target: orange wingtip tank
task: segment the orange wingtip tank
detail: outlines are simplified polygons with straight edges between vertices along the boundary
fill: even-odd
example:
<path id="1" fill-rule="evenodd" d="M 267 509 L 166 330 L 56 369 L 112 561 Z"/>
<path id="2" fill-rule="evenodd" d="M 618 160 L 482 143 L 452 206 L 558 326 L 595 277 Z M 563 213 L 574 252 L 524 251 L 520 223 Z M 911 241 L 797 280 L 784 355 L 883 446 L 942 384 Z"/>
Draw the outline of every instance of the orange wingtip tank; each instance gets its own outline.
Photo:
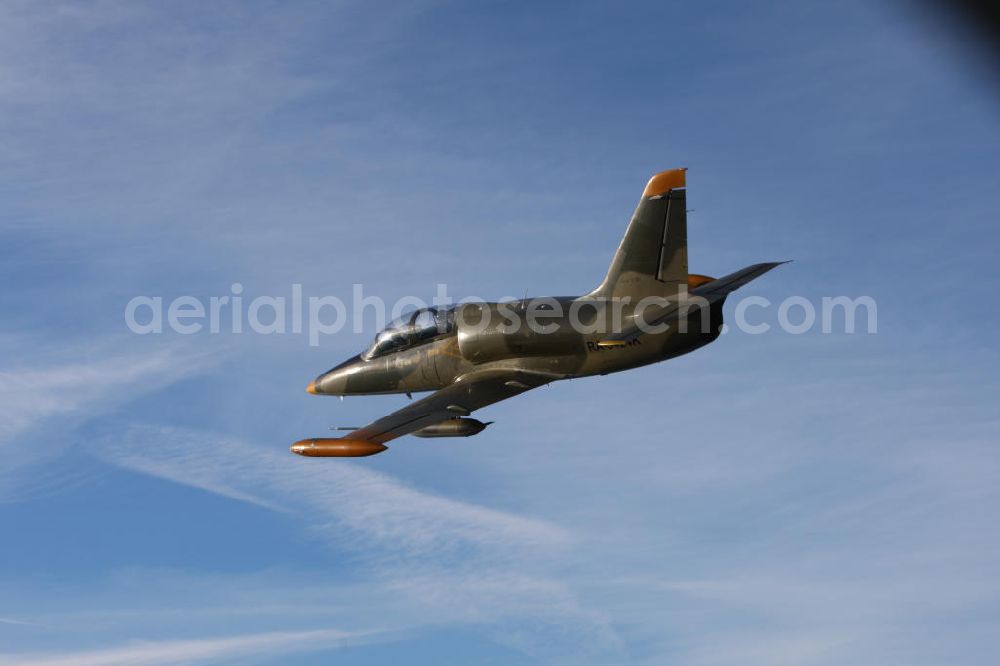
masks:
<path id="1" fill-rule="evenodd" d="M 685 188 L 685 180 L 686 168 L 680 168 L 665 171 L 655 174 L 649 181 L 643 193 L 643 197 L 648 197 L 662 195 L 673 189 Z"/>
<path id="2" fill-rule="evenodd" d="M 293 453 L 308 457 L 362 457 L 374 455 L 385 451 L 388 447 L 382 444 L 366 440 L 355 440 L 344 438 L 311 438 L 295 442 L 289 449 Z"/>

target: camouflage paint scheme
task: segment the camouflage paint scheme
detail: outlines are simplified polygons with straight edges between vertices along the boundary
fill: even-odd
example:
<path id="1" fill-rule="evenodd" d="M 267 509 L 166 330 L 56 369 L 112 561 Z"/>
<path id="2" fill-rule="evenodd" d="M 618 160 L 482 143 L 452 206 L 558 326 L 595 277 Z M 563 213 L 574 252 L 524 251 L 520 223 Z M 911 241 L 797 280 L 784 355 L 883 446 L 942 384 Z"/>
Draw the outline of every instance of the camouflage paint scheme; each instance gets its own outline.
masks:
<path id="1" fill-rule="evenodd" d="M 717 280 L 688 272 L 687 247 L 685 169 L 674 169 L 654 175 L 647 185 L 603 281 L 595 290 L 583 296 L 534 298 L 512 303 L 469 303 L 456 308 L 448 325 L 435 329 L 434 334 L 398 349 L 355 356 L 316 378 L 308 388 L 310 393 L 337 396 L 426 392 L 438 392 L 341 439 L 315 439 L 298 441 L 291 450 L 302 455 L 370 455 L 385 449 L 384 442 L 450 418 L 466 417 L 472 410 L 558 379 L 608 374 L 670 359 L 707 345 L 718 337 L 723 323 L 722 308 L 727 294 L 779 264 L 757 264 Z M 637 324 L 661 324 L 655 332 L 642 332 Z M 545 325 L 545 334 L 527 325 L 530 320 Z"/>

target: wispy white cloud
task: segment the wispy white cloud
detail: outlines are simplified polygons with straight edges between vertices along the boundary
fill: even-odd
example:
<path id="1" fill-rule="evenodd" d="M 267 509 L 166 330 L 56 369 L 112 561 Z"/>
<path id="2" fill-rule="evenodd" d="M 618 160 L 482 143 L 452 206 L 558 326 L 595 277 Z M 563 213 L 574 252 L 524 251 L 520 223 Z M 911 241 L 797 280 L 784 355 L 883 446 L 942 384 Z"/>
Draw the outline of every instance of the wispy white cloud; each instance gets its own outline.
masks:
<path id="1" fill-rule="evenodd" d="M 71 362 L 63 364 L 23 366 L 0 370 L 0 444 L 42 422 L 58 416 L 71 417 L 87 412 L 94 413 L 156 390 L 185 377 L 205 366 L 208 354 L 179 353 L 175 350 L 160 348 L 148 352 L 114 353 L 86 362 Z"/>
<path id="2" fill-rule="evenodd" d="M 602 613 L 579 602 L 566 578 L 556 573 L 577 537 L 563 527 L 541 520 L 420 491 L 391 476 L 350 462 L 305 460 L 288 454 L 283 445 L 269 448 L 213 433 L 153 426 L 135 426 L 122 433 L 89 443 L 90 450 L 103 460 L 126 469 L 163 478 L 287 514 L 336 549 L 352 551 L 358 560 L 370 566 L 362 573 L 370 583 L 365 605 L 378 607 L 372 595 L 376 590 L 392 599 L 385 612 L 403 612 L 406 624 L 442 623 L 477 624 L 498 641 L 528 653 L 544 654 L 555 646 L 572 652 L 613 649 L 620 644 L 615 632 Z M 553 641 L 553 630 L 564 639 Z"/>
<path id="3" fill-rule="evenodd" d="M 0 597 L 42 630 L 13 627 L 2 638 L 17 642 L 21 652 L 44 642 L 66 646 L 113 646 L 124 637 L 148 640 L 224 634 L 235 624 L 248 633 L 296 630 L 303 626 L 338 627 L 350 632 L 379 628 L 379 640 L 444 631 L 472 631 L 527 655 L 543 658 L 574 656 L 580 664 L 587 655 L 607 655 L 621 648 L 621 640 L 601 609 L 578 599 L 571 585 L 552 569 L 547 576 L 520 573 L 515 566 L 504 567 L 472 557 L 475 570 L 455 571 L 446 566 L 379 565 L 377 571 L 352 568 L 347 576 L 333 570 L 316 554 L 321 566 L 265 569 L 248 574 L 191 572 L 150 568 L 131 568 L 72 585 L 27 581 L 0 581 Z"/>
<path id="4" fill-rule="evenodd" d="M 349 462 L 305 460 L 289 454 L 284 444 L 265 447 L 218 434 L 159 426 L 133 426 L 124 432 L 88 444 L 94 453 L 112 464 L 273 509 L 290 512 L 304 519 L 318 534 L 342 545 L 364 539 L 369 556 L 395 559 L 455 552 L 471 547 L 499 558 L 515 553 L 540 555 L 570 544 L 572 537 L 566 530 L 543 521 L 419 491 L 390 476 Z"/>
<path id="5" fill-rule="evenodd" d="M 26 621 L 3 617 L 0 617 L 0 623 L 4 624 L 22 626 L 35 626 L 35 623 L 30 622 Z"/>
<path id="6" fill-rule="evenodd" d="M 744 664 L 764 666 L 799 666 L 815 664 L 831 664 L 840 663 L 837 656 L 840 649 L 856 640 L 856 635 L 829 630 L 795 631 L 777 635 L 767 632 L 748 632 L 738 637 L 725 637 L 709 634 L 710 639 L 691 651 L 682 663 L 711 665 Z"/>
<path id="7" fill-rule="evenodd" d="M 273 656 L 335 648 L 375 639 L 379 634 L 346 632 L 333 629 L 290 632 L 274 632 L 203 639 L 135 642 L 112 648 L 47 654 L 0 654 L 0 663 L 17 664 L 21 666 L 154 666 L 160 664 L 202 663 L 264 655 Z"/>
<path id="8" fill-rule="evenodd" d="M 91 342 L 86 350 L 76 353 L 70 344 L 44 353 L 21 353 L 18 364 L 0 370 L 0 450 L 4 453 L 0 466 L 0 501 L 20 500 L 33 489 L 57 485 L 75 472 L 54 467 L 39 471 L 38 463 L 50 461 L 73 445 L 72 427 L 88 419 L 105 416 L 124 404 L 209 368 L 223 357 L 217 350 L 204 348 L 198 351 L 171 346 L 159 346 L 153 349 L 109 350 L 111 342 Z"/>

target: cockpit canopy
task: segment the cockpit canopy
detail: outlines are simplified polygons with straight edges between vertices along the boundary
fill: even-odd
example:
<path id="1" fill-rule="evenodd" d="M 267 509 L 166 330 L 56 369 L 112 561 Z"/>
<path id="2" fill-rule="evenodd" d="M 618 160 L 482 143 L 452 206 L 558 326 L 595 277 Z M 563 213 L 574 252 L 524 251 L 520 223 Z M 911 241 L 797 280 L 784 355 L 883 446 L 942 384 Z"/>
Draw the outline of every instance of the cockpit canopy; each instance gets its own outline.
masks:
<path id="1" fill-rule="evenodd" d="M 362 359 L 369 360 L 392 352 L 410 347 L 435 337 L 454 331 L 455 307 L 439 308 L 430 308 L 422 308 L 397 318 L 378 334 L 372 344 L 362 355 Z"/>

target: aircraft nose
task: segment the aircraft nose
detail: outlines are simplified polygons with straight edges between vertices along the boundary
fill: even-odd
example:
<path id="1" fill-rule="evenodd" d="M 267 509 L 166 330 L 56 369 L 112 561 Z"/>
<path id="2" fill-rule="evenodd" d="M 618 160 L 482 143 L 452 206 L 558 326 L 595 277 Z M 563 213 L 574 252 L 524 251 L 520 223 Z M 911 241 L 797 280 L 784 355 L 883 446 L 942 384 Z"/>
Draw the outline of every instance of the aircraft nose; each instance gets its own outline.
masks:
<path id="1" fill-rule="evenodd" d="M 349 359 L 313 380 L 306 389 L 310 394 L 318 394 L 342 396 L 376 390 L 370 386 L 373 380 L 383 380 L 382 374 L 379 368 L 366 363 L 357 356 Z"/>
<path id="2" fill-rule="evenodd" d="M 337 367 L 321 375 L 312 381 L 306 389 L 310 394 L 343 395 L 347 393 L 347 385 L 350 372 L 347 368 Z"/>

